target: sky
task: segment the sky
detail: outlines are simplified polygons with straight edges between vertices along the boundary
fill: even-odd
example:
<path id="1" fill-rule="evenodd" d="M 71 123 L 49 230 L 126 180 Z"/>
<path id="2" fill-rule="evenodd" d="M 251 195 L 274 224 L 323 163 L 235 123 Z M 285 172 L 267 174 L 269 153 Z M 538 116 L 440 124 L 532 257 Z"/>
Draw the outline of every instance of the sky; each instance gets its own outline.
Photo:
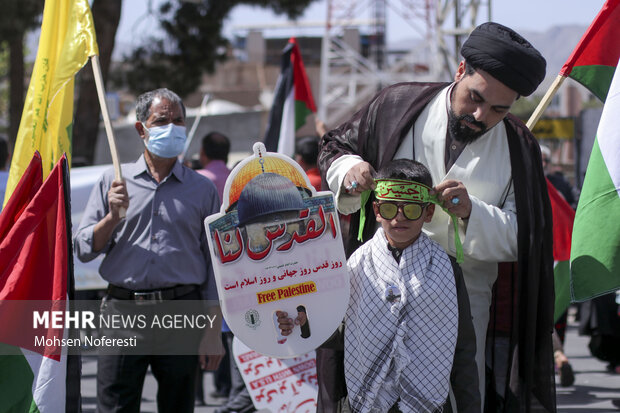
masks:
<path id="1" fill-rule="evenodd" d="M 574 24 L 587 25 L 592 21 L 604 3 L 604 0 L 496 0 L 492 2 L 491 19 L 517 30 L 544 31 L 556 25 Z M 152 27 L 157 27 L 157 22 L 154 13 L 160 0 L 125 0 L 116 41 L 126 46 L 138 45 Z M 405 8 L 404 4 L 423 5 L 425 0 L 388 0 L 387 29 L 387 44 L 414 37 L 420 37 L 424 27 L 421 19 L 405 19 L 401 16 L 410 8 Z M 243 35 L 247 32 L 247 25 L 262 25 L 286 23 L 286 18 L 259 7 L 237 6 L 231 13 L 225 24 L 224 33 L 229 38 L 236 34 Z M 319 23 L 326 18 L 327 1 L 321 0 L 311 4 L 299 21 L 305 23 L 312 22 Z M 268 37 L 280 37 L 310 35 L 319 35 L 323 33 L 323 29 L 319 27 L 314 28 L 272 29 L 263 32 Z M 362 6 L 356 14 L 357 19 L 370 19 L 372 14 L 371 6 Z M 486 22 L 488 8 L 484 5 L 480 8 L 478 23 Z M 334 4 L 370 4 L 370 1 L 351 0 L 347 1 L 337 0 Z"/>

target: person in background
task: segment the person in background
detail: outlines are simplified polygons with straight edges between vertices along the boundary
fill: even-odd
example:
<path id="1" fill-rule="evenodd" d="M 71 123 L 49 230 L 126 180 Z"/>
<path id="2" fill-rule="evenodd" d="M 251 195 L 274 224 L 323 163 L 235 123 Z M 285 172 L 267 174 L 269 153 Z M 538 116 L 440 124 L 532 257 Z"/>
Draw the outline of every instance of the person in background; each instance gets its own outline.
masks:
<path id="1" fill-rule="evenodd" d="M 200 162 L 204 168 L 196 170 L 197 172 L 208 178 L 215 184 L 221 202 L 225 184 L 227 178 L 231 170 L 227 167 L 228 157 L 230 149 L 230 141 L 226 136 L 218 132 L 209 132 L 202 140 L 200 155 Z"/>
<path id="2" fill-rule="evenodd" d="M 228 355 L 230 366 L 231 386 L 228 398 L 224 404 L 216 409 L 213 413 L 251 413 L 256 411 L 252 400 L 238 367 L 237 366 L 233 352 L 233 342 L 234 336 L 231 331 L 225 335 L 229 352 Z"/>
<path id="3" fill-rule="evenodd" d="M 544 171 L 547 178 L 551 183 L 562 195 L 570 206 L 575 210 L 577 209 L 578 196 L 579 192 L 576 187 L 575 187 L 568 182 L 561 170 L 555 168 L 552 159 L 552 154 L 550 148 L 545 145 L 540 145 L 541 149 L 541 153 Z"/>
<path id="4" fill-rule="evenodd" d="M 568 308 L 556 321 L 554 328 L 552 337 L 553 343 L 554 359 L 556 366 L 556 370 L 559 375 L 560 383 L 561 387 L 567 387 L 572 385 L 575 380 L 574 372 L 564 351 L 565 335 L 567 323 Z M 568 182 L 560 171 L 552 174 L 552 155 L 550 147 L 540 144 L 542 163 L 546 176 L 549 181 L 574 210 L 576 207 L 576 202 L 575 193 Z"/>
<path id="5" fill-rule="evenodd" d="M 226 359 L 215 372 L 214 377 L 215 391 L 209 395 L 215 398 L 226 398 L 225 403 L 215 411 L 219 413 L 232 412 L 249 413 L 256 410 L 234 359 L 232 344 L 234 336 L 224 319 L 222 325 L 222 339 L 227 353 Z M 226 181 L 231 171 L 227 166 L 230 147 L 230 141 L 224 134 L 217 132 L 210 132 L 203 139 L 199 158 L 203 168 L 196 171 L 210 179 L 216 186 L 221 201 Z M 203 405 L 204 399 L 197 396 L 203 394 L 202 379 L 202 373 L 198 371 L 199 380 L 196 401 L 196 405 Z"/>
<path id="6" fill-rule="evenodd" d="M 196 368 L 198 361 L 204 369 L 215 370 L 224 354 L 221 341 L 221 314 L 203 219 L 219 210 L 218 194 L 212 182 L 181 164 L 177 158 L 186 142 L 185 107 L 178 95 L 167 89 L 158 89 L 141 94 L 137 99 L 135 128 L 145 147 L 144 153 L 133 163 L 122 165 L 124 180 L 115 180 L 113 168 L 106 171 L 94 186 L 74 239 L 75 250 L 79 259 L 86 263 L 101 254 L 105 255 L 98 272 L 109 284 L 101 307 L 102 315 L 119 318 L 136 308 L 149 308 L 153 312 L 160 311 L 174 300 L 207 300 L 206 314 L 216 321 L 204 330 L 181 331 L 167 330 L 165 337 L 154 337 L 151 329 L 131 330 L 149 345 L 161 347 L 179 340 L 196 348 L 194 355 L 166 355 L 172 353 L 99 355 L 97 373 L 97 409 L 99 413 L 122 412 L 139 412 L 144 379 L 149 365 L 158 383 L 157 405 L 160 412 L 190 413 L 194 411 Z M 103 331 L 110 338 L 126 334 L 123 330 L 109 328 Z"/>
<path id="7" fill-rule="evenodd" d="M 602 361 L 607 362 L 606 371 L 612 374 L 620 374 L 620 289 L 618 291 L 602 295 L 585 302 L 581 303 L 581 315 L 579 327 L 579 334 L 590 336 L 588 347 L 592 356 Z"/>
<path id="8" fill-rule="evenodd" d="M 6 137 L 0 135 L 0 212 L 3 207 L 5 193 L 8 179 L 9 175 L 10 157 L 9 146 Z"/>
<path id="9" fill-rule="evenodd" d="M 513 30 L 497 23 L 487 22 L 475 28 L 460 48 L 463 59 L 459 64 L 452 83 L 401 83 L 386 87 L 342 125 L 323 136 L 319 156 L 319 167 L 327 185 L 335 193 L 338 211 L 353 215 L 347 246 L 348 255 L 356 249 L 360 207 L 370 212 L 371 203 L 361 204 L 361 193 L 374 187 L 374 172 L 394 158 L 415 159 L 428 167 L 436 184 L 434 189 L 447 213 L 438 208 L 431 222 L 424 225 L 424 231 L 451 255 L 455 255 L 455 231 L 459 232 L 465 258 L 461 266 L 469 295 L 476 338 L 476 358 L 482 404 L 493 410 L 513 401 L 525 412 L 535 398 L 545 411 L 555 410 L 554 372 L 551 332 L 553 321 L 553 285 L 552 214 L 542 167 L 539 147 L 534 137 L 521 121 L 508 112 L 519 96 L 530 96 L 545 78 L 547 62 L 529 42 Z M 509 331 L 503 350 L 495 347 L 496 330 L 489 324 L 496 280 L 508 280 L 508 299 L 503 307 L 495 307 L 494 314 L 507 315 Z M 487 351 L 500 352 L 507 357 L 493 358 L 488 366 L 484 361 Z M 363 230 L 365 238 L 370 238 L 376 229 L 367 219 Z M 494 377 L 508 378 L 500 388 L 486 388 L 496 382 Z M 500 262 L 510 262 L 506 274 L 499 274 Z M 319 387 L 323 376 L 335 377 L 338 372 L 319 372 Z M 518 322 L 511 318 L 510 314 L 519 314 Z M 456 225 L 449 214 L 457 215 Z"/>
<path id="10" fill-rule="evenodd" d="M 227 165 L 230 148 L 230 141 L 226 135 L 213 131 L 203 137 L 199 157 L 199 161 L 202 167 L 195 171 L 211 180 L 216 186 L 220 202 L 223 198 L 223 194 L 226 180 L 231 172 Z M 231 387 L 231 369 L 229 357 L 225 356 L 220 365 L 213 375 L 215 390 L 209 395 L 214 398 L 228 398 Z M 203 375 L 202 370 L 198 367 L 197 372 L 196 395 L 195 404 L 199 406 L 206 405 L 204 398 Z M 232 334 L 224 319 L 222 322 L 222 343 L 227 354 L 233 350 L 228 347 L 227 335 Z"/>
<path id="11" fill-rule="evenodd" d="M 321 178 L 319 170 L 317 166 L 317 161 L 319 149 L 319 140 L 317 136 L 305 136 L 298 139 L 295 146 L 294 160 L 302 167 L 309 179 L 311 184 L 317 191 L 321 191 Z"/>

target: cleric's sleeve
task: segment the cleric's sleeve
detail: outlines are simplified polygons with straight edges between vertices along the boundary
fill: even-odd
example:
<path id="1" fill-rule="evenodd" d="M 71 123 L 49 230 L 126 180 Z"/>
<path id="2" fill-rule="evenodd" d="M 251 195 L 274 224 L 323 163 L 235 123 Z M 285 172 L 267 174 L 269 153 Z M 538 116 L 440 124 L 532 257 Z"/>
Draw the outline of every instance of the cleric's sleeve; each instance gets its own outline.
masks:
<path id="1" fill-rule="evenodd" d="M 462 233 L 463 250 L 465 255 L 478 260 L 499 262 L 516 260 L 518 248 L 516 206 L 514 192 L 514 187 L 511 183 L 504 201 L 500 207 L 488 204 L 471 195 L 472 209 L 469 219 L 459 223 Z"/>
<path id="2" fill-rule="evenodd" d="M 373 135 L 375 119 L 382 101 L 380 92 L 366 105 L 357 112 L 345 123 L 324 135 L 320 142 L 318 165 L 324 180 L 335 195 L 338 210 L 344 214 L 351 214 L 360 209 L 360 195 L 348 195 L 343 189 L 343 183 L 345 175 L 352 167 L 361 162 L 368 160 L 364 150 L 363 140 Z"/>
<path id="3" fill-rule="evenodd" d="M 361 205 L 361 198 L 360 194 L 350 195 L 352 194 L 347 194 L 343 187 L 343 182 L 347 172 L 354 166 L 364 161 L 359 155 L 344 155 L 334 160 L 327 172 L 326 178 L 329 188 L 335 195 L 336 206 L 337 206 L 339 212 L 346 215 L 353 213 L 360 209 Z"/>

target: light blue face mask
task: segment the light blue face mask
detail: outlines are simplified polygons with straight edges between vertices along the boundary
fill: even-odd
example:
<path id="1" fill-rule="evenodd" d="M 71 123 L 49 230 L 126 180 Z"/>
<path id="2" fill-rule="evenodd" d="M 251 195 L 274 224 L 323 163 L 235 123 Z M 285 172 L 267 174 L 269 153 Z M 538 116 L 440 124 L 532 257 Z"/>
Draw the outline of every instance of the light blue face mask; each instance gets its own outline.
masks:
<path id="1" fill-rule="evenodd" d="M 144 141 L 146 147 L 149 152 L 162 158 L 174 158 L 181 154 L 183 151 L 186 139 L 186 130 L 185 126 L 181 126 L 170 123 L 166 125 L 148 128 L 143 124 L 144 127 L 147 132 L 148 140 Z"/>

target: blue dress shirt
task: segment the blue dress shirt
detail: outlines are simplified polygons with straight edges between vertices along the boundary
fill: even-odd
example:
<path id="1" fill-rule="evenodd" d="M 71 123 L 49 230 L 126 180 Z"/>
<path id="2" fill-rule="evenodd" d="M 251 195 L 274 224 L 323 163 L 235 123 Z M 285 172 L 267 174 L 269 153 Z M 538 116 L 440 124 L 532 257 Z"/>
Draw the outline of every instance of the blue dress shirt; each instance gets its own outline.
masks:
<path id="1" fill-rule="evenodd" d="M 85 263 L 102 253 L 106 254 L 99 269 L 102 278 L 111 284 L 133 290 L 150 290 L 188 284 L 200 285 L 203 299 L 214 300 L 218 299 L 203 220 L 208 216 L 219 211 L 219 200 L 216 188 L 210 180 L 177 162 L 168 176 L 159 183 L 151 176 L 143 155 L 134 163 L 121 165 L 129 197 L 129 206 L 125 219 L 119 223 L 107 245 L 100 251 L 96 252 L 92 250 L 94 226 L 109 212 L 107 193 L 115 176 L 112 167 L 104 173 L 93 189 L 74 239 L 74 243 L 78 258 Z"/>

